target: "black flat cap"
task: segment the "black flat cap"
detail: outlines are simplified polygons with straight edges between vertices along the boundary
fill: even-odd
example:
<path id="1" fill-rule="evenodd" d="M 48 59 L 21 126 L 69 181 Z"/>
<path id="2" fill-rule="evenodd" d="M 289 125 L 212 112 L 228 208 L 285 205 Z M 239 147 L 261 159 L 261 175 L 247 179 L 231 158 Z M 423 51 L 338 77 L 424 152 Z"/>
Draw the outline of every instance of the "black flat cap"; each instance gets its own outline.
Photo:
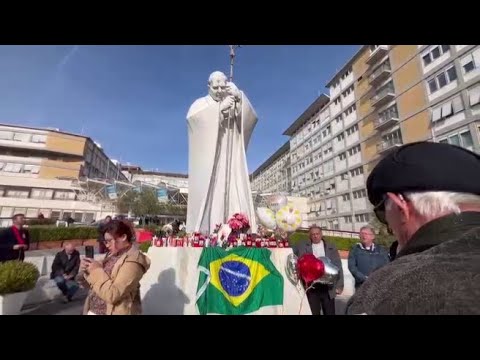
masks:
<path id="1" fill-rule="evenodd" d="M 466 149 L 453 145 L 429 142 L 416 142 L 401 146 L 390 153 L 378 163 L 369 176 L 366 183 L 369 201 L 375 206 L 381 202 L 384 194 L 388 192 L 399 193 L 413 191 L 446 191 L 472 193 L 480 195 L 480 156 Z"/>

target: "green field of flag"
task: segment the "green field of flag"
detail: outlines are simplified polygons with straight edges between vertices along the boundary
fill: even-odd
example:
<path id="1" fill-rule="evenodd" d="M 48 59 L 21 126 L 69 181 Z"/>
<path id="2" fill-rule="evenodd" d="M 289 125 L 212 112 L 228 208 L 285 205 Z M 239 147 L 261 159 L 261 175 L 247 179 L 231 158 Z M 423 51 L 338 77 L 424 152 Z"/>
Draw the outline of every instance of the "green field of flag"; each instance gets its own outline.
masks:
<path id="1" fill-rule="evenodd" d="M 208 247 L 203 249 L 198 265 L 199 275 L 196 304 L 201 315 L 210 314 L 238 315 L 252 313 L 266 306 L 283 305 L 284 279 L 270 259 L 271 251 L 264 248 L 254 248 L 240 247 L 231 249 L 227 251 L 219 247 Z"/>

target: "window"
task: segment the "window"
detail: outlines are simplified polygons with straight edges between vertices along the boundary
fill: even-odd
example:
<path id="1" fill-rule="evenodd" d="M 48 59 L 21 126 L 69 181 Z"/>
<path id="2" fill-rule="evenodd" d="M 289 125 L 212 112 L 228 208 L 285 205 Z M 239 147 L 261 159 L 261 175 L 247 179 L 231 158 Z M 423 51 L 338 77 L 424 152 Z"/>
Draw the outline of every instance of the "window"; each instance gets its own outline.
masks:
<path id="1" fill-rule="evenodd" d="M 340 98 L 339 96 L 338 98 L 334 100 L 334 104 L 335 106 L 340 104 L 341 99 Z"/>
<path id="2" fill-rule="evenodd" d="M 331 127 L 329 124 L 322 132 L 323 137 L 327 137 L 327 136 L 331 135 Z"/>
<path id="3" fill-rule="evenodd" d="M 360 190 L 358 190 L 353 192 L 354 199 L 356 199 L 365 198 L 366 196 L 366 190 L 364 189 Z"/>
<path id="4" fill-rule="evenodd" d="M 25 214 L 25 216 L 28 218 L 36 218 L 38 216 L 39 210 L 39 209 L 28 208 Z"/>
<path id="5" fill-rule="evenodd" d="M 363 167 L 360 167 L 356 168 L 350 171 L 352 177 L 358 176 L 362 174 L 363 174 Z"/>
<path id="6" fill-rule="evenodd" d="M 424 65 L 425 66 L 429 65 L 431 63 L 442 55 L 450 50 L 450 46 L 448 45 L 437 45 L 430 50 L 424 55 L 422 57 Z"/>
<path id="7" fill-rule="evenodd" d="M 23 165 L 23 164 L 12 163 L 8 163 L 4 166 L 3 170 L 4 172 L 19 173 L 22 171 Z"/>
<path id="8" fill-rule="evenodd" d="M 335 118 L 335 120 L 337 124 L 341 122 L 342 120 L 342 116 L 344 115 L 341 114 Z"/>
<path id="9" fill-rule="evenodd" d="M 347 108 L 345 112 L 345 116 L 347 116 L 354 112 L 356 110 L 356 106 L 354 103 L 351 107 Z"/>
<path id="10" fill-rule="evenodd" d="M 360 145 L 358 145 L 348 150 L 349 155 L 352 156 L 357 153 L 360 152 L 361 148 Z"/>
<path id="11" fill-rule="evenodd" d="M 435 93 L 437 91 L 458 78 L 457 77 L 456 71 L 454 66 L 452 65 L 434 76 L 434 77 L 427 81 L 430 93 L 431 94 Z"/>
<path id="12" fill-rule="evenodd" d="M 340 162 L 341 161 L 346 159 L 346 153 L 345 152 L 340 154 L 339 155 Z"/>
<path id="13" fill-rule="evenodd" d="M 351 86 L 350 86 L 347 90 L 342 93 L 343 97 L 346 97 L 354 91 L 354 89 L 353 85 Z"/>
<path id="14" fill-rule="evenodd" d="M 445 119 L 458 113 L 459 112 L 464 110 L 463 102 L 460 94 L 455 97 L 442 104 L 437 106 L 432 109 L 432 123 L 440 120 Z"/>
<path id="15" fill-rule="evenodd" d="M 348 180 L 349 177 L 347 172 L 344 173 L 340 175 L 341 179 L 341 180 L 345 181 L 343 180 Z"/>
<path id="16" fill-rule="evenodd" d="M 16 198 L 28 198 L 29 194 L 29 191 L 21 190 L 7 190 L 5 194 L 5 197 Z"/>
<path id="17" fill-rule="evenodd" d="M 339 142 L 343 140 L 344 140 L 345 136 L 344 133 L 341 133 L 341 134 L 337 136 L 337 141 Z"/>
<path id="18" fill-rule="evenodd" d="M 400 129 L 396 129 L 398 130 L 393 131 L 390 133 L 383 136 L 382 139 L 387 145 L 391 145 L 400 144 L 402 143 L 402 138 Z"/>
<path id="19" fill-rule="evenodd" d="M 352 223 L 352 216 L 346 216 L 344 217 L 345 223 Z"/>
<path id="20" fill-rule="evenodd" d="M 355 218 L 356 222 L 361 222 L 365 223 L 369 221 L 370 219 L 370 218 L 369 214 L 357 214 L 359 215 L 355 215 Z"/>
<path id="21" fill-rule="evenodd" d="M 480 49 L 478 49 L 463 57 L 460 61 L 460 65 L 461 63 L 463 73 L 466 74 L 480 67 Z"/>
<path id="22" fill-rule="evenodd" d="M 9 131 L 0 131 L 0 140 L 12 140 L 14 135 L 14 133 Z"/>
<path id="23" fill-rule="evenodd" d="M 384 122 L 391 119 L 397 119 L 399 118 L 398 111 L 396 104 L 393 105 L 380 113 L 379 112 L 379 116 L 380 122 Z"/>
<path id="24" fill-rule="evenodd" d="M 13 140 L 15 141 L 22 142 L 29 142 L 31 138 L 31 134 L 25 133 L 15 133 L 14 136 Z"/>
<path id="25" fill-rule="evenodd" d="M 353 134 L 358 131 L 358 125 L 356 124 L 354 125 L 348 129 L 346 130 L 347 136 L 349 136 Z"/>
<path id="26" fill-rule="evenodd" d="M 25 165 L 23 169 L 23 173 L 39 174 L 40 166 L 34 165 Z"/>
<path id="27" fill-rule="evenodd" d="M 342 80 L 348 77 L 352 72 L 353 71 L 352 68 L 349 68 L 341 77 Z"/>
<path id="28" fill-rule="evenodd" d="M 342 196 L 342 200 L 345 201 L 349 201 L 350 199 L 350 194 L 345 194 L 343 195 Z"/>
<path id="29" fill-rule="evenodd" d="M 46 135 L 33 134 L 31 141 L 34 143 L 45 143 L 46 141 Z"/>
<path id="30" fill-rule="evenodd" d="M 471 134 L 469 130 L 468 130 L 458 133 L 451 134 L 447 137 L 438 141 L 441 143 L 446 143 L 463 147 L 464 148 L 471 150 L 473 150 L 473 139 Z"/>
<path id="31" fill-rule="evenodd" d="M 74 192 L 66 191 L 56 191 L 54 197 L 54 199 L 63 199 L 68 200 L 66 199 L 74 200 L 75 198 L 75 194 Z"/>
<path id="32" fill-rule="evenodd" d="M 474 106 L 480 104 L 480 85 L 476 85 L 478 86 L 468 89 L 470 106 Z"/>

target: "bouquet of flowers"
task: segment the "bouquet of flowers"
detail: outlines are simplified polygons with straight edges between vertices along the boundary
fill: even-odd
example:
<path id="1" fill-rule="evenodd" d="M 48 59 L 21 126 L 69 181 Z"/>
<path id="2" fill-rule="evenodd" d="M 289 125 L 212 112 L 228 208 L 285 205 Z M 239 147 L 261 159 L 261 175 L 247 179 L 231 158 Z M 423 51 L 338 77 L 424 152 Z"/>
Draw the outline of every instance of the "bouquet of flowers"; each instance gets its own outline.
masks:
<path id="1" fill-rule="evenodd" d="M 250 224 L 247 216 L 243 214 L 239 213 L 235 213 L 227 222 L 233 232 L 240 233 L 245 233 L 250 228 Z"/>

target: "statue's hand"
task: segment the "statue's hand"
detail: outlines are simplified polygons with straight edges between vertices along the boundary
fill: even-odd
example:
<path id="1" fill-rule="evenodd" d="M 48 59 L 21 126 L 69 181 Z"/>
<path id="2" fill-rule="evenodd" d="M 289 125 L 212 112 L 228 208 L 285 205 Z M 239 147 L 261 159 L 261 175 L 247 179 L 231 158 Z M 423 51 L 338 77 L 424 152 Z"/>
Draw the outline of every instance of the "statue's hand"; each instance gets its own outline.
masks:
<path id="1" fill-rule="evenodd" d="M 221 102 L 220 106 L 220 110 L 223 112 L 225 112 L 229 111 L 232 107 L 235 101 L 234 96 L 228 96 Z"/>
<path id="2" fill-rule="evenodd" d="M 237 86 L 232 82 L 228 82 L 226 88 L 226 92 L 230 95 L 234 96 L 238 102 L 241 98 L 241 94 Z"/>

